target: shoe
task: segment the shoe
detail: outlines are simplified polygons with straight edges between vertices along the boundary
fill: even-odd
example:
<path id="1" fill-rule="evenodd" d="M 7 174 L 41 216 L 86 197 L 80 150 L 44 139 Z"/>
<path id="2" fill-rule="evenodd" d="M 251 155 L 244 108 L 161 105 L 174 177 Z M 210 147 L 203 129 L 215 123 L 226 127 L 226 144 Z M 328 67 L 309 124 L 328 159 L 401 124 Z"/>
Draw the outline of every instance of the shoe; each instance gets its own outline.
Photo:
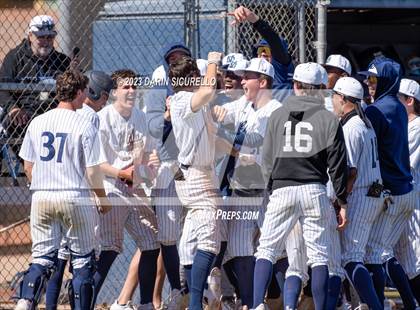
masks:
<path id="1" fill-rule="evenodd" d="M 369 308 L 367 304 L 362 303 L 356 308 L 354 309 L 356 310 L 369 310 Z"/>
<path id="2" fill-rule="evenodd" d="M 167 307 L 168 310 L 180 310 L 182 306 L 182 297 L 183 297 L 180 290 L 176 289 L 173 289 L 170 293 L 170 299 L 168 304 Z"/>
<path id="3" fill-rule="evenodd" d="M 207 297 L 208 305 L 209 310 L 219 310 L 221 305 L 221 295 L 222 297 L 221 288 L 221 278 L 222 276 L 220 268 L 214 267 L 211 271 L 209 276 L 207 280 L 208 284 L 208 288 L 205 292 L 205 297 Z"/>
<path id="4" fill-rule="evenodd" d="M 224 310 L 238 310 L 242 308 L 241 301 L 237 299 L 233 296 L 223 296 L 221 299 L 221 309 Z"/>
<path id="5" fill-rule="evenodd" d="M 31 301 L 30 301 L 26 299 L 19 299 L 14 309 L 17 310 L 30 310 L 31 308 Z"/>
<path id="6" fill-rule="evenodd" d="M 133 301 L 128 301 L 128 303 L 124 305 L 122 305 L 118 304 L 118 300 L 117 300 L 111 305 L 110 310 L 137 310 L 137 307 L 131 302 Z"/>

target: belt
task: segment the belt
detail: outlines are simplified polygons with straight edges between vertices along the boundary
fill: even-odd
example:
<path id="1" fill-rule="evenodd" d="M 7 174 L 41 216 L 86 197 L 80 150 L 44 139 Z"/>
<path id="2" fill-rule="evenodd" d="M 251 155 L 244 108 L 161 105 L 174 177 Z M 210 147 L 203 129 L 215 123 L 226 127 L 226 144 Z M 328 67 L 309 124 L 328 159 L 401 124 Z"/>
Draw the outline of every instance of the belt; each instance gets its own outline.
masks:
<path id="1" fill-rule="evenodd" d="M 202 166 L 188 165 L 184 164 L 180 164 L 179 167 L 182 169 L 187 170 L 192 167 L 199 169 L 211 171 L 212 170 L 212 166 L 210 165 Z"/>
<path id="2" fill-rule="evenodd" d="M 190 165 L 180 164 L 180 167 L 183 169 L 187 170 L 192 166 Z"/>

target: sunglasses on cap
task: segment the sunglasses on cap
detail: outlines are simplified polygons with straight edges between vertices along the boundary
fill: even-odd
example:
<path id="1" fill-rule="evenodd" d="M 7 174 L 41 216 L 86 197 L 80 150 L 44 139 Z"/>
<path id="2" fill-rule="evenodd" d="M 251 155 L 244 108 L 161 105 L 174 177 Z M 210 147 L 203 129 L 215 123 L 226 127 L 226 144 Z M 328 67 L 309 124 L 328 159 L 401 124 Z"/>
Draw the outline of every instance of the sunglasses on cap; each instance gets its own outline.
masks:
<path id="1" fill-rule="evenodd" d="M 257 55 L 259 56 L 263 53 L 267 54 L 266 55 L 266 56 L 271 57 L 271 49 L 269 47 L 265 46 L 261 46 L 257 48 Z"/>
<path id="2" fill-rule="evenodd" d="M 41 24 L 31 25 L 31 27 L 35 27 L 38 28 L 38 31 L 47 30 L 54 30 L 55 26 L 56 25 L 48 23 L 45 23 Z"/>

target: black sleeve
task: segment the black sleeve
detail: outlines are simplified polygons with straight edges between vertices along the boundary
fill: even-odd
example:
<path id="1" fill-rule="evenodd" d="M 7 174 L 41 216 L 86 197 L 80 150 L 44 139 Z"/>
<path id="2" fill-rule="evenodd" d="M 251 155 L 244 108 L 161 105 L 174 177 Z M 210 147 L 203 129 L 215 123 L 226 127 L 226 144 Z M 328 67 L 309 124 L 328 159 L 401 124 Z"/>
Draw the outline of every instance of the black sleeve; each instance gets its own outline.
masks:
<path id="1" fill-rule="evenodd" d="M 15 64 L 16 54 L 12 51 L 5 56 L 4 60 L 0 69 L 0 82 L 15 82 Z M 0 106 L 7 111 L 14 102 L 11 92 L 7 91 L 1 91 L 0 94 Z"/>
<path id="2" fill-rule="evenodd" d="M 252 24 L 254 29 L 267 41 L 270 47 L 272 53 L 272 57 L 280 63 L 286 66 L 290 64 L 291 58 L 288 52 L 284 47 L 278 34 L 274 30 L 265 20 L 259 19 L 258 21 Z"/>
<path id="3" fill-rule="evenodd" d="M 340 205 L 347 203 L 347 191 L 346 189 L 348 176 L 347 157 L 344 136 L 342 128 L 340 124 L 338 125 L 333 142 L 327 149 L 327 156 L 330 179 L 331 179 L 336 196 Z"/>

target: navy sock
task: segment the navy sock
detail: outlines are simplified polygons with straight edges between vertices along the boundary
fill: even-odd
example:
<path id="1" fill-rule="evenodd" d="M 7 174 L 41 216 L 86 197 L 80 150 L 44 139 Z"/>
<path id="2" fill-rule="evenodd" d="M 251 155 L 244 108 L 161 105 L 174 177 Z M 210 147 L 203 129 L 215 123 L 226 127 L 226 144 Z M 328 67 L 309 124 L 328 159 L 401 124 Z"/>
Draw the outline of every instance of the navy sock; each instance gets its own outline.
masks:
<path id="1" fill-rule="evenodd" d="M 415 309 L 416 305 L 414 297 L 409 283 L 408 278 L 404 271 L 402 267 L 399 263 L 396 258 L 393 257 L 384 264 L 385 269 L 388 275 L 389 276 L 399 292 L 404 305 L 404 309 Z"/>
<path id="2" fill-rule="evenodd" d="M 263 259 L 257 259 L 255 266 L 254 273 L 254 294 L 253 301 L 254 299 L 254 304 L 253 308 L 255 308 L 259 305 L 263 303 L 266 291 L 272 277 L 273 264 L 269 260 Z"/>
<path id="3" fill-rule="evenodd" d="M 97 269 L 94 276 L 95 296 L 94 300 L 96 301 L 96 299 L 104 282 L 109 271 L 114 261 L 118 255 L 118 252 L 114 251 L 101 251 L 99 259 L 97 265 Z"/>
<path id="4" fill-rule="evenodd" d="M 328 267 L 324 265 L 320 265 L 322 266 L 317 266 L 312 268 L 312 282 L 311 280 L 313 298 L 316 310 L 324 310 L 326 306 L 327 297 L 328 291 L 328 280 L 329 276 L 328 271 Z"/>
<path id="5" fill-rule="evenodd" d="M 350 279 L 362 302 L 368 305 L 370 309 L 376 310 L 383 308 L 375 290 L 374 284 L 369 272 L 363 264 L 359 262 L 351 262 L 346 264 L 345 268 L 348 278 Z"/>
<path id="6" fill-rule="evenodd" d="M 232 259 L 223 264 L 223 266 L 224 270 L 229 281 L 234 288 L 235 292 L 237 298 L 240 299 L 240 295 L 239 288 L 238 279 L 233 269 L 233 261 Z"/>
<path id="7" fill-rule="evenodd" d="M 176 245 L 171 245 L 167 246 L 163 245 L 161 246 L 162 256 L 163 260 L 165 269 L 171 289 L 176 289 L 181 290 L 181 284 L 179 270 L 180 264 L 178 251 Z"/>
<path id="8" fill-rule="evenodd" d="M 328 282 L 328 288 L 327 305 L 326 309 L 329 310 L 335 310 L 337 307 L 338 299 L 340 294 L 341 288 L 341 278 L 338 276 L 330 276 Z"/>
<path id="9" fill-rule="evenodd" d="M 241 297 L 242 305 L 246 305 L 250 310 L 253 305 L 253 287 L 255 260 L 254 256 L 247 256 L 245 257 L 237 257 L 233 259 L 234 271 L 238 278 L 239 291 L 241 292 Z"/>
<path id="10" fill-rule="evenodd" d="M 284 291 L 285 280 L 286 276 L 286 272 L 289 266 L 288 260 L 287 257 L 286 257 L 277 261 L 275 265 L 274 266 L 274 271 L 275 277 L 278 283 L 280 290 L 280 291 Z"/>
<path id="11" fill-rule="evenodd" d="M 221 243 L 220 250 L 214 261 L 214 263 L 212 267 L 216 267 L 220 269 L 221 269 L 222 264 L 225 252 L 226 252 L 227 247 L 227 243 L 226 241 L 222 241 Z"/>
<path id="12" fill-rule="evenodd" d="M 159 254 L 160 250 L 158 249 L 145 251 L 141 253 L 138 272 L 139 283 L 140 295 L 140 303 L 144 305 L 153 302 L 153 294 L 156 276 L 157 270 L 157 261 Z"/>
<path id="13" fill-rule="evenodd" d="M 278 281 L 277 281 L 275 273 L 273 272 L 272 273 L 271 280 L 267 289 L 267 299 L 276 299 L 280 297 L 281 295 L 281 290 Z M 274 272 L 274 267 L 273 265 L 273 270 Z"/>
<path id="14" fill-rule="evenodd" d="M 297 308 L 298 298 L 299 298 L 302 287 L 302 281 L 299 277 L 295 276 L 288 276 L 285 281 L 283 298 L 284 302 L 284 308 L 296 309 Z"/>
<path id="15" fill-rule="evenodd" d="M 191 283 L 191 275 L 192 265 L 184 265 L 184 274 L 186 282 L 187 289 L 188 293 L 190 291 Z"/>
<path id="16" fill-rule="evenodd" d="M 409 280 L 411 288 L 413 292 L 419 306 L 420 306 L 420 275 L 419 275 L 414 278 L 410 280 Z"/>
<path id="17" fill-rule="evenodd" d="M 212 253 L 205 251 L 201 250 L 197 250 L 193 263 L 191 271 L 190 299 L 189 305 L 189 309 L 193 310 L 202 309 L 202 300 L 206 281 L 207 283 L 207 278 L 210 272 L 214 259 L 216 255 Z"/>
<path id="18" fill-rule="evenodd" d="M 57 306 L 58 300 L 60 293 L 64 271 L 68 260 L 58 259 L 58 261 L 56 269 L 52 276 L 47 283 L 46 294 L 46 308 L 49 309 L 55 309 Z"/>
<path id="19" fill-rule="evenodd" d="M 366 264 L 366 267 L 369 271 L 371 275 L 374 287 L 378 298 L 382 308 L 384 307 L 384 303 L 385 295 L 384 297 L 385 283 L 385 275 L 383 270 L 382 265 L 376 264 Z"/>

